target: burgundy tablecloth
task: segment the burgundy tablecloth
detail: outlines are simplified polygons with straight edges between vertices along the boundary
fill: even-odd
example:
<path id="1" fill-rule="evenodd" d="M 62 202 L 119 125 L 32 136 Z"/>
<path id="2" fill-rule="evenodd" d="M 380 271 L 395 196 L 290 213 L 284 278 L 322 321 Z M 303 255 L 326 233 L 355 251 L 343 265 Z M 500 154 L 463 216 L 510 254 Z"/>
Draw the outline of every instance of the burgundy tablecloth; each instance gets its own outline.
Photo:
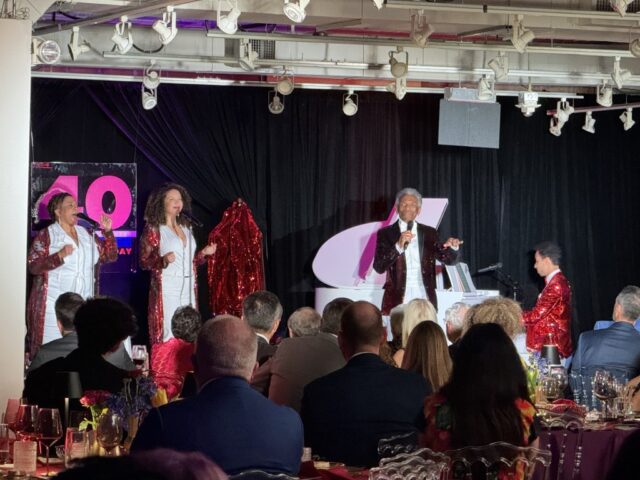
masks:
<path id="1" fill-rule="evenodd" d="M 619 449 L 626 437 L 635 431 L 635 428 L 612 428 L 604 430 L 585 430 L 573 431 L 563 430 L 541 431 L 539 448 L 551 451 L 553 456 L 551 466 L 546 477 L 551 480 L 603 480 Z"/>

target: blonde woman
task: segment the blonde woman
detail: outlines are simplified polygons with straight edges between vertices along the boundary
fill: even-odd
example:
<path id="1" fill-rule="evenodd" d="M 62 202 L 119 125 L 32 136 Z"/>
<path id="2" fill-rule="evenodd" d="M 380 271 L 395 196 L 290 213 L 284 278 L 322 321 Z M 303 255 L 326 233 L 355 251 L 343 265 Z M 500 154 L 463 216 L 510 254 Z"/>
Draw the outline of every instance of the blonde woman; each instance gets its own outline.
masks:
<path id="1" fill-rule="evenodd" d="M 431 302 L 425 299 L 412 299 L 405 307 L 404 312 L 404 316 L 402 324 L 402 347 L 394 354 L 393 358 L 397 365 L 401 367 L 408 340 L 410 335 L 413 330 L 420 322 L 427 321 L 437 322 L 437 314 L 435 308 Z"/>
<path id="2" fill-rule="evenodd" d="M 412 331 L 408 341 L 402 365 L 403 369 L 420 373 L 430 384 L 434 392 L 438 391 L 442 386 L 448 382 L 452 367 L 452 362 L 450 357 L 444 332 L 436 322 L 425 321 L 418 324 Z"/>

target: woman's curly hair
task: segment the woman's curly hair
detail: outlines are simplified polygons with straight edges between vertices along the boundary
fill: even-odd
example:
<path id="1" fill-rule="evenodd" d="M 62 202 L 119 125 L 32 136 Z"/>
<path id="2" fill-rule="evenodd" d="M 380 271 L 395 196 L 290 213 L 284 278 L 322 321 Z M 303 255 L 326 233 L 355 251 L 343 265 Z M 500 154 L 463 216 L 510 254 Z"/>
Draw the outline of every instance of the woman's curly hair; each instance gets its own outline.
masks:
<path id="1" fill-rule="evenodd" d="M 191 214 L 191 197 L 185 188 L 179 184 L 171 183 L 165 183 L 151 193 L 148 199 L 144 214 L 144 219 L 147 223 L 156 227 L 166 224 L 166 217 L 164 207 L 164 201 L 167 194 L 170 190 L 177 190 L 181 195 L 183 203 L 183 207 L 182 211 Z M 177 218 L 177 223 L 186 226 L 190 226 L 189 220 L 184 216 L 179 215 Z"/>
<path id="2" fill-rule="evenodd" d="M 62 206 L 62 204 L 66 197 L 74 197 L 70 193 L 66 192 L 61 192 L 52 196 L 49 200 L 47 206 L 47 210 L 49 214 L 52 221 L 57 221 L 57 217 L 55 212 L 58 208 Z"/>

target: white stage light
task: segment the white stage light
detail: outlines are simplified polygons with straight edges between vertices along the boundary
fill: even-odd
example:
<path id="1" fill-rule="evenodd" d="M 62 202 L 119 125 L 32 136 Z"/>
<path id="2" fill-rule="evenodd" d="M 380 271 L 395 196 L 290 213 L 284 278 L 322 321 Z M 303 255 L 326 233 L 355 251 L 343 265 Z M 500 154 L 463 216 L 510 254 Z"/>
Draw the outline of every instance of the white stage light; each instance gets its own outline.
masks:
<path id="1" fill-rule="evenodd" d="M 255 60 L 259 57 L 258 53 L 254 51 L 252 47 L 249 39 L 244 39 L 244 38 L 240 40 L 239 51 L 239 57 L 238 61 L 240 66 L 243 70 L 249 71 L 253 71 L 255 68 Z"/>
<path id="2" fill-rule="evenodd" d="M 269 111 L 273 114 L 281 114 L 284 110 L 284 97 L 281 98 L 278 93 L 275 89 L 268 92 L 268 107 Z"/>
<path id="3" fill-rule="evenodd" d="M 629 4 L 630 4 L 634 1 L 632 0 L 610 0 L 610 4 L 612 9 L 616 12 L 623 18 L 626 14 L 627 8 Z"/>
<path id="4" fill-rule="evenodd" d="M 522 23 L 523 15 L 516 15 L 512 24 L 512 36 L 511 41 L 515 49 L 520 53 L 524 53 L 528 44 L 535 38 L 535 34 L 530 30 L 526 29 Z"/>
<path id="5" fill-rule="evenodd" d="M 162 20 L 156 20 L 152 26 L 152 29 L 157 32 L 160 37 L 160 40 L 163 45 L 168 45 L 176 36 L 178 32 L 176 24 L 176 13 L 173 6 L 167 6 L 165 12 L 164 11 Z"/>
<path id="6" fill-rule="evenodd" d="M 411 30 L 410 37 L 415 45 L 422 48 L 426 47 L 429 37 L 434 33 L 434 28 L 428 23 L 426 15 L 420 12 L 411 16 Z"/>
<path id="7" fill-rule="evenodd" d="M 585 116 L 585 122 L 582 128 L 585 131 L 589 133 L 594 134 L 595 132 L 595 128 L 594 128 L 596 121 L 592 116 L 592 112 L 588 111 Z"/>
<path id="8" fill-rule="evenodd" d="M 605 81 L 603 81 L 603 84 L 597 86 L 596 94 L 597 92 L 596 101 L 599 105 L 606 107 L 610 107 L 612 104 L 612 87 Z"/>
<path id="9" fill-rule="evenodd" d="M 377 9 L 379 10 L 383 7 L 384 1 L 385 0 L 373 0 L 373 2 Z"/>
<path id="10" fill-rule="evenodd" d="M 633 108 L 627 108 L 626 111 L 621 114 L 619 118 L 623 124 L 625 132 L 626 131 L 627 131 L 635 125 L 635 121 L 633 120 L 632 113 Z"/>
<path id="11" fill-rule="evenodd" d="M 357 113 L 358 109 L 358 95 L 351 90 L 348 93 L 343 95 L 343 105 L 342 109 L 344 114 L 347 116 L 353 116 Z"/>
<path id="12" fill-rule="evenodd" d="M 399 78 L 406 77 L 408 73 L 408 52 L 404 51 L 403 47 L 397 47 L 396 51 L 389 51 L 389 61 L 390 69 L 392 74 L 395 78 Z M 404 53 L 405 61 L 403 62 L 398 60 L 395 56 L 399 56 Z"/>
<path id="13" fill-rule="evenodd" d="M 519 103 L 515 106 L 520 109 L 522 113 L 525 117 L 529 117 L 533 115 L 536 109 L 541 106 L 538 103 L 538 93 L 529 90 L 527 91 L 519 93 Z"/>
<path id="14" fill-rule="evenodd" d="M 31 47 L 32 65 L 41 64 L 52 64 L 58 62 L 61 56 L 61 49 L 57 42 L 50 40 L 45 40 L 39 37 L 32 37 Z"/>
<path id="15" fill-rule="evenodd" d="M 508 57 L 502 52 L 498 56 L 490 60 L 488 63 L 489 68 L 494 72 L 496 80 L 501 80 L 507 77 L 509 69 L 508 61 Z"/>
<path id="16" fill-rule="evenodd" d="M 79 56 L 83 53 L 89 52 L 91 49 L 89 45 L 85 42 L 79 45 L 79 27 L 75 25 L 72 29 L 71 39 L 68 45 L 68 50 L 73 62 L 76 61 Z"/>
<path id="17" fill-rule="evenodd" d="M 295 86 L 293 78 L 287 74 L 286 69 L 282 75 L 277 82 L 276 87 L 277 92 L 284 96 L 290 95 L 293 91 Z"/>
<path id="18" fill-rule="evenodd" d="M 563 124 L 558 118 L 554 117 L 553 116 L 550 120 L 550 125 L 549 132 L 555 136 L 559 137 L 561 135 L 561 131 Z"/>
<path id="19" fill-rule="evenodd" d="M 620 57 L 615 57 L 613 70 L 611 74 L 612 79 L 618 89 L 622 89 L 625 82 L 629 80 L 632 75 L 630 71 L 626 69 L 620 69 Z"/>
<path id="20" fill-rule="evenodd" d="M 237 5 L 237 1 L 235 0 L 232 2 L 229 0 L 218 0 L 217 21 L 217 27 L 223 32 L 231 35 L 236 33 L 238 29 L 238 19 L 241 14 L 241 12 Z M 228 13 L 224 14 L 222 13 L 223 3 L 226 3 L 229 9 Z"/>
<path id="21" fill-rule="evenodd" d="M 114 34 L 111 39 L 116 46 L 117 51 L 121 54 L 126 54 L 133 46 L 132 29 L 132 25 L 127 16 L 124 15 L 120 17 L 120 21 L 114 26 Z"/>
<path id="22" fill-rule="evenodd" d="M 292 21 L 296 23 L 300 23 L 304 21 L 306 17 L 306 13 L 305 9 L 310 2 L 310 0 L 284 0 L 283 11 L 286 16 Z"/>
<path id="23" fill-rule="evenodd" d="M 407 92 L 407 88 L 406 77 L 401 77 L 403 78 L 398 78 L 391 82 L 386 86 L 386 90 L 394 94 L 398 100 L 402 100 L 405 96 Z"/>
<path id="24" fill-rule="evenodd" d="M 477 96 L 478 100 L 484 101 L 488 101 L 496 98 L 495 97 L 494 85 L 490 78 L 484 76 L 478 81 L 477 92 Z"/>
<path id="25" fill-rule="evenodd" d="M 640 57 L 640 39 L 635 39 L 630 42 L 629 46 L 629 50 L 632 55 L 636 57 Z"/>

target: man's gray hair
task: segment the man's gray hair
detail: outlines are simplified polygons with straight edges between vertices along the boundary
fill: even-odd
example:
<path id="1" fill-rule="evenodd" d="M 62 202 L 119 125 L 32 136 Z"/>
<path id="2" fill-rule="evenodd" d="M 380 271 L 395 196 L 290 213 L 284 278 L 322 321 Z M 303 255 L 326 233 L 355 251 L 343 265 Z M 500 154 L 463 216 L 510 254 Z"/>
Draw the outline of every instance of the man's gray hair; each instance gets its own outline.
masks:
<path id="1" fill-rule="evenodd" d="M 282 307 L 278 298 L 275 294 L 267 291 L 256 291 L 244 298 L 242 305 L 242 312 L 244 319 L 252 329 L 260 333 L 265 333 L 270 331 L 273 326 L 275 321 L 281 318 L 282 314 Z"/>
<path id="2" fill-rule="evenodd" d="M 418 206 L 421 207 L 422 203 L 422 195 L 416 189 L 412 188 L 404 188 L 398 192 L 396 196 L 395 203 L 396 207 L 399 203 L 401 198 L 406 195 L 410 195 L 415 197 L 418 201 Z"/>
<path id="3" fill-rule="evenodd" d="M 322 319 L 321 315 L 314 309 L 310 307 L 302 307 L 293 312 L 288 319 L 288 327 L 291 329 L 293 336 L 297 337 L 308 336 L 312 336 L 318 333 Z"/>
<path id="4" fill-rule="evenodd" d="M 464 325 L 465 312 L 469 310 L 469 305 L 465 303 L 461 302 L 456 302 L 450 307 L 445 311 L 445 323 L 449 324 L 456 330 L 462 330 Z"/>
<path id="5" fill-rule="evenodd" d="M 640 318 L 640 287 L 629 285 L 624 287 L 617 297 L 615 303 L 619 304 L 622 309 L 622 313 L 626 319 L 634 321 Z"/>
<path id="6" fill-rule="evenodd" d="M 212 378 L 224 376 L 239 376 L 246 379 L 250 378 L 256 361 L 257 349 L 256 335 L 246 322 L 234 316 L 228 315 L 220 315 L 205 322 L 198 335 L 195 349 L 196 373 L 199 385 Z"/>

